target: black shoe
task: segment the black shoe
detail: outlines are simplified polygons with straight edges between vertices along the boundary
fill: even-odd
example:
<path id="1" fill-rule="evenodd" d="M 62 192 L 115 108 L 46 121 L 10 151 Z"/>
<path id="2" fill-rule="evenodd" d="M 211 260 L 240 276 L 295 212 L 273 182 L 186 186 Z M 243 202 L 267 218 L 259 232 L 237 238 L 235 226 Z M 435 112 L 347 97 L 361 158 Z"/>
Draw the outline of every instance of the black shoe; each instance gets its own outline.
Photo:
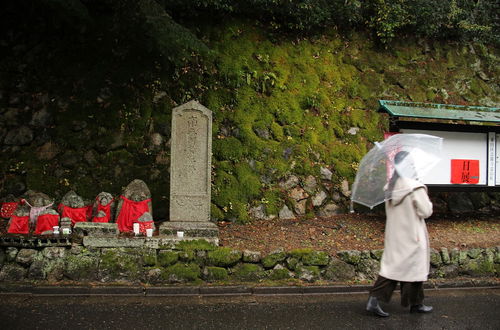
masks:
<path id="1" fill-rule="evenodd" d="M 367 303 L 366 310 L 373 313 L 378 316 L 384 317 L 388 317 L 389 315 L 389 313 L 384 312 L 381 308 L 376 297 L 370 296 Z"/>
<path id="2" fill-rule="evenodd" d="M 414 305 L 410 307 L 410 313 L 430 313 L 433 309 L 433 307 L 432 306 L 428 306 L 421 304 L 417 305 Z"/>

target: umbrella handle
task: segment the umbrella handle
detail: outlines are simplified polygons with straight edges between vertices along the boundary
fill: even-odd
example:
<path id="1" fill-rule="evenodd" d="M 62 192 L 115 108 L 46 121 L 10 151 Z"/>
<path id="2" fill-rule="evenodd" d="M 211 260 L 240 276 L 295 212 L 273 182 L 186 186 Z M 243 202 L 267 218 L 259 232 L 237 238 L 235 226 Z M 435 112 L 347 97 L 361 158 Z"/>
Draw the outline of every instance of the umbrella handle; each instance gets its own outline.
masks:
<path id="1" fill-rule="evenodd" d="M 350 205 L 350 213 L 355 213 L 353 204 L 354 204 L 352 199 L 351 198 Z"/>

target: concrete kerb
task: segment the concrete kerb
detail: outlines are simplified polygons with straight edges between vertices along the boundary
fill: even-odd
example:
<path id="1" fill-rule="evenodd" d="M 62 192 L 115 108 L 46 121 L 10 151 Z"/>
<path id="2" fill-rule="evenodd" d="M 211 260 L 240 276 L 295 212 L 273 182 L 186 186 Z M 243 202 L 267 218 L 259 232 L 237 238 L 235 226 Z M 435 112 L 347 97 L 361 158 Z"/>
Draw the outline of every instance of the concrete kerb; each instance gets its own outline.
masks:
<path id="1" fill-rule="evenodd" d="M 371 285 L 334 285 L 330 286 L 326 285 L 318 286 L 258 286 L 254 287 L 242 285 L 230 286 L 183 286 L 161 287 L 129 286 L 60 286 L 7 285 L 0 285 L 0 295 L 65 296 L 133 296 L 137 297 L 141 296 L 148 297 L 171 296 L 230 296 L 300 295 L 367 294 Z M 438 290 L 484 288 L 500 289 L 500 283 L 497 281 L 472 281 L 437 283 L 426 283 L 425 290 Z"/>

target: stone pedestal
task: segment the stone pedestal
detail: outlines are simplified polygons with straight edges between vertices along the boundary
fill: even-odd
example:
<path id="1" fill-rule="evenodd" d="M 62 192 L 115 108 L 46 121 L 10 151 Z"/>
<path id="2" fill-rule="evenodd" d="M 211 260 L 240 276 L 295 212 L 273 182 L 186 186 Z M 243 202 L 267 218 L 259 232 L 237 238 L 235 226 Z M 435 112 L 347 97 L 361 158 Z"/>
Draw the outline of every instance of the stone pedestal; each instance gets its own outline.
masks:
<path id="1" fill-rule="evenodd" d="M 172 110 L 170 186 L 170 218 L 160 226 L 160 235 L 175 236 L 178 231 L 183 231 L 186 238 L 201 237 L 218 237 L 218 227 L 210 221 L 211 183 L 212 130 L 212 115 L 211 111 L 196 101 L 191 101 Z"/>

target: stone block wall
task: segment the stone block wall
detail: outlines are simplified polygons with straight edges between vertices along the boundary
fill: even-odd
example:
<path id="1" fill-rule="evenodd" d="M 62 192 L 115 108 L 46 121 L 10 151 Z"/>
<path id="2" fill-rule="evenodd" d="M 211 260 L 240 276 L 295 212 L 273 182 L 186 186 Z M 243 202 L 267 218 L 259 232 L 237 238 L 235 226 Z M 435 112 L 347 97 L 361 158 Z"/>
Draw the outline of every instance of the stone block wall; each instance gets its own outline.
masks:
<path id="1" fill-rule="evenodd" d="M 98 248 L 75 244 L 70 247 L 19 248 L 13 247 L 0 247 L 0 282 L 44 281 L 49 282 L 65 281 L 110 283 L 117 282 L 161 284 L 217 282 L 223 283 L 238 282 L 258 282 L 266 280 L 282 280 L 295 279 L 306 282 L 324 281 L 345 282 L 372 280 L 377 277 L 382 250 L 362 251 L 340 251 L 335 255 L 329 255 L 324 252 L 307 249 L 300 249 L 288 251 L 278 250 L 264 256 L 259 252 L 234 250 L 227 247 L 218 247 L 202 240 L 178 242 L 174 245 L 166 245 L 155 248 L 144 247 L 140 248 L 114 247 Z M 461 276 L 486 277 L 497 277 L 500 273 L 500 246 L 495 248 L 460 250 L 433 250 L 431 254 L 431 278 L 453 278 Z"/>

